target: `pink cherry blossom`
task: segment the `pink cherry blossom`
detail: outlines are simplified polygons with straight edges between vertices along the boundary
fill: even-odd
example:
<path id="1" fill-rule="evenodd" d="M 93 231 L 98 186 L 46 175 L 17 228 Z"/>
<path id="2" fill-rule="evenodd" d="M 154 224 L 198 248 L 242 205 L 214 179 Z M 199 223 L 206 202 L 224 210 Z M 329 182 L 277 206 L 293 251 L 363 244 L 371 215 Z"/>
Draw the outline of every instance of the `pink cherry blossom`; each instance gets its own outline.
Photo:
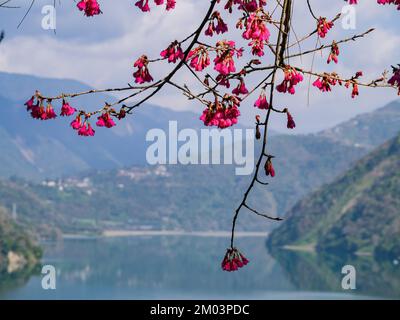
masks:
<path id="1" fill-rule="evenodd" d="M 90 16 L 92 16 L 97 15 L 101 13 L 100 7 L 97 1 L 98 0 L 81 0 L 77 5 L 77 6 L 80 11 L 84 11 L 85 15 L 89 17 Z"/>
<path id="2" fill-rule="evenodd" d="M 243 79 L 240 79 L 240 81 L 238 85 L 235 89 L 233 89 L 232 93 L 238 96 L 239 95 L 245 95 L 249 93 L 248 89 L 246 88 L 245 83 Z"/>
<path id="3" fill-rule="evenodd" d="M 301 72 L 298 71 L 290 66 L 286 66 L 284 70 L 284 79 L 281 84 L 279 84 L 276 88 L 278 92 L 285 93 L 295 94 L 296 90 L 295 91 L 295 86 L 301 82 L 302 82 L 304 78 Z"/>
<path id="4" fill-rule="evenodd" d="M 96 123 L 97 126 L 100 127 L 112 128 L 113 127 L 116 125 L 114 121 L 110 115 L 109 113 L 105 112 L 100 117 L 99 115 L 98 120 Z"/>
<path id="5" fill-rule="evenodd" d="M 268 109 L 269 108 L 269 104 L 266 97 L 265 91 L 262 91 L 262 92 L 259 97 L 254 104 L 254 107 L 256 107 L 262 110 L 264 109 Z"/>
<path id="6" fill-rule="evenodd" d="M 244 49 L 235 49 L 235 41 L 220 41 L 216 44 L 217 56 L 214 60 L 215 65 L 214 69 L 223 75 L 227 75 L 236 71 L 235 64 L 233 58 L 236 53 L 236 57 L 241 57 Z"/>
<path id="7" fill-rule="evenodd" d="M 188 55 L 187 59 L 190 63 L 190 66 L 197 71 L 202 71 L 207 67 L 210 65 L 210 59 L 208 51 L 205 47 L 200 45 L 200 46 L 190 51 Z"/>
<path id="8" fill-rule="evenodd" d="M 237 271 L 238 269 L 243 267 L 249 263 L 249 260 L 236 248 L 229 248 L 226 253 L 221 264 L 222 270 L 230 272 Z"/>
<path id="9" fill-rule="evenodd" d="M 134 63 L 134 67 L 137 67 L 137 71 L 132 75 L 135 77 L 135 82 L 139 84 L 142 84 L 146 82 L 151 82 L 154 80 L 153 79 L 149 72 L 148 67 L 148 60 L 147 56 L 143 55 Z"/>
<path id="10" fill-rule="evenodd" d="M 63 101 L 61 111 L 61 116 L 70 116 L 74 114 L 77 110 L 69 105 L 69 103 L 64 100 Z"/>
<path id="11" fill-rule="evenodd" d="M 184 54 L 180 45 L 175 41 L 166 49 L 164 50 L 160 53 L 161 57 L 162 57 L 168 60 L 169 63 L 176 63 L 178 59 L 181 60 L 184 58 Z"/>
<path id="12" fill-rule="evenodd" d="M 328 32 L 334 25 L 335 24 L 331 21 L 328 21 L 327 18 L 321 17 L 320 17 L 317 22 L 317 32 L 320 38 L 325 38 Z"/>

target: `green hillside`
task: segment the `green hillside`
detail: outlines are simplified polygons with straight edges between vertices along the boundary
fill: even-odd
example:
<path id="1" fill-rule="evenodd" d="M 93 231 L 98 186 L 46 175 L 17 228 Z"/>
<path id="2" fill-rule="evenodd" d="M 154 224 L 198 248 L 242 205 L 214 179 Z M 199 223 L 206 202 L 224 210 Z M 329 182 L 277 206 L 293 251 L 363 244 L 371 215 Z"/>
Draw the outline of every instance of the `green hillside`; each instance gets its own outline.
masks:
<path id="1" fill-rule="evenodd" d="M 6 210 L 2 207 L 0 207 L 0 285 L 3 286 L 3 280 L 10 279 L 10 275 L 14 273 L 26 273 L 33 269 L 38 263 L 42 253 L 40 248 L 35 243 L 32 239 L 32 236 L 15 223 Z"/>
<path id="2" fill-rule="evenodd" d="M 366 251 L 381 255 L 400 256 L 400 250 L 400 196 L 400 136 L 397 136 L 377 149 L 357 163 L 354 167 L 335 181 L 297 203 L 289 212 L 287 216 L 287 221 L 272 233 L 268 241 L 270 246 L 299 245 L 314 244 L 319 251 L 344 252 Z"/>

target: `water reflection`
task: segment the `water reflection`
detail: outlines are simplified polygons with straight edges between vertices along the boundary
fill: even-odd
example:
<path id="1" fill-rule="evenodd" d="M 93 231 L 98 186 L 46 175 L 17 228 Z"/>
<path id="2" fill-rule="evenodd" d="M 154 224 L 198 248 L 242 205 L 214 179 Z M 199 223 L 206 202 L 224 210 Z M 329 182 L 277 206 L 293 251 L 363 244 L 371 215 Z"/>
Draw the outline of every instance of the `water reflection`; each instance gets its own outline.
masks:
<path id="1" fill-rule="evenodd" d="M 358 296 L 349 295 L 341 289 L 341 267 L 345 264 L 352 264 L 357 267 L 358 274 L 356 294 L 394 298 L 399 296 L 399 268 L 390 263 L 380 264 L 370 258 L 340 261 L 327 257 L 299 254 L 285 250 L 274 251 L 272 256 L 266 251 L 264 238 L 239 238 L 240 249 L 251 259 L 251 263 L 239 272 L 229 274 L 221 271 L 220 263 L 228 241 L 224 238 L 178 236 L 172 237 L 144 237 L 86 240 L 72 240 L 56 243 L 46 243 L 43 264 L 53 264 L 57 270 L 57 289 L 53 291 L 46 291 L 41 288 L 41 278 L 35 275 L 26 283 L 21 282 L 18 288 L 13 287 L 0 291 L 0 298 L 13 299 L 195 299 L 241 299 L 354 298 Z"/>
<path id="2" fill-rule="evenodd" d="M 396 299 L 400 298 L 400 267 L 396 260 L 383 260 L 379 261 L 372 256 L 341 255 L 341 256 L 323 253 L 316 254 L 312 253 L 302 253 L 286 250 L 273 250 L 272 255 L 283 268 L 286 276 L 295 287 L 304 290 L 314 291 L 317 290 L 330 292 L 341 291 L 341 280 L 338 276 L 341 272 L 343 266 L 348 265 L 354 266 L 356 270 L 356 279 L 357 286 L 356 293 L 376 297 Z"/>
<path id="3" fill-rule="evenodd" d="M 10 273 L 5 267 L 0 270 L 0 296 L 5 293 L 6 293 L 16 288 L 21 287 L 27 284 L 31 277 L 40 273 L 40 265 L 31 266 L 33 265 L 28 265 L 21 269 L 15 272 Z"/>

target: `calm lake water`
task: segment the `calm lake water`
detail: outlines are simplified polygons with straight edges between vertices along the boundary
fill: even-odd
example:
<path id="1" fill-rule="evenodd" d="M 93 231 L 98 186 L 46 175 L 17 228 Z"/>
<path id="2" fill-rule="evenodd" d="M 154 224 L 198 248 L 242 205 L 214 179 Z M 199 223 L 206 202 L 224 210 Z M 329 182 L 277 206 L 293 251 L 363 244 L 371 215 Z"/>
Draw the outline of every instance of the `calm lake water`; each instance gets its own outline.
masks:
<path id="1" fill-rule="evenodd" d="M 45 253 L 42 263 L 53 265 L 57 271 L 57 290 L 42 290 L 40 274 L 18 278 L 0 279 L 0 299 L 348 299 L 371 298 L 400 298 L 400 268 L 396 261 L 378 262 L 369 257 L 359 258 L 340 258 L 327 255 L 319 256 L 282 250 L 270 254 L 265 247 L 265 239 L 261 237 L 238 238 L 237 243 L 240 248 L 251 261 L 247 267 L 235 273 L 227 273 L 220 270 L 220 263 L 228 242 L 226 237 L 161 236 L 149 237 L 139 236 L 128 238 L 84 239 L 67 240 L 57 243 L 43 243 Z M 341 288 L 342 275 L 341 270 L 345 264 L 354 265 L 357 271 L 357 290 L 346 291 Z"/>

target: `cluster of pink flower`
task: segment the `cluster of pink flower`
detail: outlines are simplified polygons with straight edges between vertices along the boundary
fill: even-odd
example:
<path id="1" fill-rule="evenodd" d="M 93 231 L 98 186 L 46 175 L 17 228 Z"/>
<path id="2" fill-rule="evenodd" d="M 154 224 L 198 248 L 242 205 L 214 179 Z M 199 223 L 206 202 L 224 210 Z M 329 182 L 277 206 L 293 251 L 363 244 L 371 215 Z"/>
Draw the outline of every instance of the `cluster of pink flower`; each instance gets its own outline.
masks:
<path id="1" fill-rule="evenodd" d="M 391 85 L 399 87 L 398 88 L 398 95 L 400 95 L 400 64 L 398 68 L 393 67 L 393 76 L 389 79 L 388 83 Z"/>
<path id="2" fill-rule="evenodd" d="M 45 120 L 55 119 L 57 115 L 49 99 L 47 102 L 47 106 L 45 107 L 39 92 L 36 92 L 25 104 L 27 111 L 31 113 L 31 115 L 34 119 Z M 94 136 L 95 132 L 89 122 L 90 117 L 94 114 L 79 111 L 79 112 L 75 119 L 70 124 L 73 129 L 77 131 L 79 136 Z M 118 113 L 107 104 L 103 112 L 97 119 L 96 126 L 101 127 L 111 128 L 116 125 L 112 117 L 113 116 L 120 120 L 126 117 L 126 112 L 123 107 Z M 74 115 L 77 111 L 77 109 L 73 107 L 63 98 L 60 115 L 64 117 L 68 117 Z"/>
<path id="3" fill-rule="evenodd" d="M 334 40 L 331 47 L 331 51 L 327 60 L 327 62 L 329 65 L 331 61 L 334 61 L 337 65 L 338 61 L 338 57 L 340 53 L 339 47 L 335 41 Z"/>
<path id="4" fill-rule="evenodd" d="M 316 81 L 314 81 L 313 86 L 314 86 L 320 90 L 322 92 L 328 92 L 332 91 L 331 86 L 335 86 L 338 82 L 341 86 L 342 84 L 340 80 L 338 80 L 338 75 L 335 73 L 330 73 L 332 74 L 327 73 L 323 73 L 325 74 L 321 77 L 318 77 Z"/>
<path id="5" fill-rule="evenodd" d="M 206 126 L 215 126 L 221 129 L 227 128 L 237 124 L 238 120 L 237 120 L 240 115 L 240 112 L 237 106 L 232 107 L 219 109 L 220 110 L 210 110 L 210 108 L 206 108 L 203 112 L 202 116 L 200 118 Z"/>
<path id="6" fill-rule="evenodd" d="M 237 271 L 238 269 L 243 267 L 249 263 L 249 260 L 236 248 L 228 248 L 227 251 L 221 264 L 222 270 L 230 272 Z"/>
<path id="7" fill-rule="evenodd" d="M 166 4 L 166 10 L 170 10 L 175 8 L 176 0 L 154 0 L 154 3 L 157 5 L 163 5 L 165 2 Z M 150 11 L 149 0 L 140 0 L 136 2 L 135 5 L 136 6 L 144 12 L 148 12 Z"/>
<path id="8" fill-rule="evenodd" d="M 92 128 L 90 123 L 89 122 L 87 116 L 83 121 L 81 115 L 78 115 L 75 120 L 74 119 L 71 123 L 71 127 L 78 132 L 78 135 L 82 136 L 86 136 L 86 137 L 95 135 L 95 130 Z"/>
<path id="9" fill-rule="evenodd" d="M 226 76 L 227 75 L 236 72 L 235 64 L 233 58 L 236 53 L 236 58 L 240 58 L 243 54 L 243 48 L 236 49 L 234 41 L 227 41 L 226 40 L 217 42 L 216 47 L 217 56 L 214 60 L 215 65 L 214 69 L 222 75 Z"/>
<path id="10" fill-rule="evenodd" d="M 249 44 L 252 48 L 252 55 L 263 56 L 264 54 L 264 46 L 269 40 L 270 36 L 270 32 L 265 23 L 265 22 L 270 20 L 270 17 L 264 13 L 262 9 L 255 12 L 251 13 L 247 19 L 244 18 L 239 20 L 237 27 L 241 29 L 243 28 L 243 19 L 244 21 L 244 26 L 245 30 L 242 35 L 243 38 L 247 40 L 251 40 Z"/>
<path id="11" fill-rule="evenodd" d="M 112 128 L 113 127 L 116 125 L 114 121 L 108 112 L 104 112 L 100 117 L 99 115 L 98 120 L 96 123 L 97 126 L 100 127 Z"/>
<path id="12" fill-rule="evenodd" d="M 324 73 L 323 77 L 319 77 L 314 81 L 313 86 L 317 87 L 320 91 L 325 92 L 329 92 L 333 89 L 330 88 L 338 83 L 341 87 L 343 85 L 343 81 L 339 78 L 337 73 Z M 359 95 L 359 88 L 357 80 L 362 76 L 363 76 L 363 72 L 362 71 L 358 71 L 351 79 L 347 80 L 346 79 L 345 86 L 347 88 L 352 87 L 352 95 L 351 93 L 352 98 L 354 98 Z"/>
<path id="13" fill-rule="evenodd" d="M 64 100 L 66 99 L 63 99 L 61 111 L 61 116 L 72 116 L 77 110 L 75 108 L 71 107 L 69 103 Z"/>
<path id="14" fill-rule="evenodd" d="M 284 70 L 284 79 L 281 84 L 279 84 L 276 88 L 278 92 L 285 93 L 295 94 L 295 86 L 304 80 L 303 76 L 301 72 L 299 72 L 295 69 L 290 66 L 286 66 Z"/>
<path id="15" fill-rule="evenodd" d="M 334 25 L 333 21 L 328 21 L 327 18 L 323 17 L 320 17 L 317 22 L 317 32 L 320 38 L 325 38 L 328 32 Z"/>
<path id="16" fill-rule="evenodd" d="M 392 4 L 396 5 L 398 10 L 400 10 L 400 0 L 377 0 L 377 3 L 380 4 L 384 5 L 388 4 Z M 349 4 L 358 4 L 358 0 L 344 0 L 349 2 Z"/>
<path id="17" fill-rule="evenodd" d="M 48 120 L 55 119 L 57 116 L 51 103 L 51 101 L 47 101 L 47 106 L 45 107 L 42 100 L 37 99 L 35 104 L 35 96 L 32 96 L 25 104 L 27 111 L 31 113 L 32 118 L 40 120 Z M 69 104 L 64 101 L 61 110 L 61 116 L 69 116 L 75 113 L 76 109 L 72 108 Z"/>
<path id="18" fill-rule="evenodd" d="M 242 94 L 243 95 L 245 95 L 249 93 L 248 89 L 246 88 L 245 83 L 243 79 L 244 78 L 240 78 L 240 80 L 238 86 L 234 89 L 233 89 L 232 93 L 238 96 Z"/>
<path id="19" fill-rule="evenodd" d="M 237 124 L 240 113 L 238 108 L 240 104 L 240 100 L 235 96 L 230 96 L 226 95 L 223 99 L 221 104 L 218 100 L 215 104 L 210 103 L 210 104 L 203 112 L 200 118 L 201 122 L 202 120 L 206 126 L 215 126 L 221 129 L 227 128 Z"/>
<path id="20" fill-rule="evenodd" d="M 233 0 L 234 5 L 235 4 L 239 4 L 239 9 L 244 11 L 247 12 L 253 12 L 260 8 L 261 8 L 266 5 L 266 0 Z"/>
<path id="21" fill-rule="evenodd" d="M 160 54 L 163 58 L 168 60 L 169 63 L 176 63 L 178 59 L 182 60 L 184 58 L 184 54 L 180 45 L 177 41 L 175 41 L 166 49 L 161 52 Z"/>
<path id="22" fill-rule="evenodd" d="M 275 177 L 275 170 L 272 163 L 272 156 L 268 157 L 266 161 L 264 166 L 265 174 L 268 176 Z"/>
<path id="23" fill-rule="evenodd" d="M 148 63 L 149 63 L 148 59 L 146 55 L 143 55 L 139 58 L 138 58 L 134 64 L 134 67 L 138 68 L 136 72 L 135 71 L 133 75 L 135 78 L 135 82 L 139 84 L 142 84 L 146 82 L 151 82 L 154 80 L 153 79 L 149 72 L 148 67 Z"/>
<path id="24" fill-rule="evenodd" d="M 214 69 L 219 72 L 220 76 L 227 76 L 228 74 L 236 72 L 236 69 L 233 57 L 236 55 L 238 58 L 242 56 L 243 52 L 243 48 L 237 49 L 234 41 L 218 41 L 215 48 L 216 54 L 214 61 Z M 202 45 L 199 46 L 190 51 L 186 60 L 189 61 L 191 67 L 197 71 L 202 71 L 210 65 L 210 58 L 208 49 Z M 220 77 L 219 78 L 221 80 L 225 80 Z"/>
<path id="25" fill-rule="evenodd" d="M 213 36 L 215 31 L 216 34 L 220 34 L 224 33 L 228 31 L 228 27 L 221 17 L 220 13 L 216 10 L 212 15 L 210 19 L 210 21 L 206 30 L 205 31 L 205 35 L 208 36 Z M 215 22 L 214 22 L 216 19 L 216 25 Z"/>
<path id="26" fill-rule="evenodd" d="M 98 0 L 81 0 L 77 5 L 77 6 L 80 11 L 84 11 L 85 15 L 88 16 L 92 16 L 97 15 L 101 13 L 100 7 L 97 1 Z"/>
<path id="27" fill-rule="evenodd" d="M 259 97 L 254 104 L 254 107 L 257 107 L 259 109 L 264 110 L 269 108 L 269 104 L 266 97 L 265 91 L 263 90 L 260 95 Z"/>
<path id="28" fill-rule="evenodd" d="M 208 51 L 204 46 L 201 45 L 196 48 L 190 51 L 188 55 L 187 60 L 190 61 L 190 66 L 197 71 L 200 72 L 210 65 L 210 59 Z"/>
<path id="29" fill-rule="evenodd" d="M 358 71 L 355 76 L 351 79 L 347 81 L 346 80 L 345 87 L 348 88 L 351 86 L 352 86 L 352 93 L 351 95 L 353 99 L 360 94 L 358 89 L 359 89 L 358 85 L 357 80 L 358 79 L 363 75 L 363 72 L 362 71 Z"/>
<path id="30" fill-rule="evenodd" d="M 396 5 L 398 10 L 400 10 L 400 0 L 377 0 L 377 3 L 380 4 L 384 5 L 388 4 L 392 4 Z"/>

